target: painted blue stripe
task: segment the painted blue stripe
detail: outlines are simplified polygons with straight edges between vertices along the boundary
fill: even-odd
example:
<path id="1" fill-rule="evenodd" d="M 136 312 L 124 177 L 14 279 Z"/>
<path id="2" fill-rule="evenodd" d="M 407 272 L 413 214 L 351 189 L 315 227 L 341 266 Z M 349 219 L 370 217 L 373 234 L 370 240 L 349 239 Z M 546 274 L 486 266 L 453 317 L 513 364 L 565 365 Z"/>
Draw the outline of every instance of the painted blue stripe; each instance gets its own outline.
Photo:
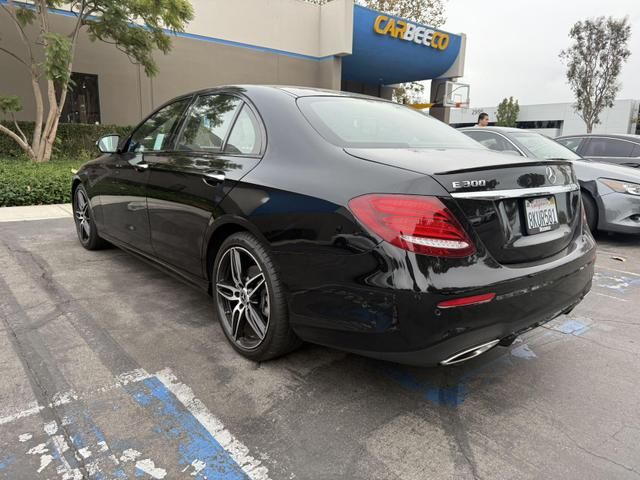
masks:
<path id="1" fill-rule="evenodd" d="M 461 405 L 469 395 L 470 391 L 467 385 L 463 382 L 459 382 L 452 386 L 447 388 L 438 386 L 431 382 L 419 379 L 415 376 L 405 367 L 390 364 L 382 366 L 382 372 L 388 377 L 395 381 L 407 390 L 419 393 L 428 401 L 437 405 L 455 407 Z"/>
<path id="2" fill-rule="evenodd" d="M 590 329 L 591 327 L 577 320 L 569 319 L 564 322 L 557 327 L 559 331 L 565 334 L 577 335 L 581 335 Z"/>
<path id="3" fill-rule="evenodd" d="M 200 479 L 235 480 L 247 480 L 248 476 L 212 435 L 156 377 L 152 377 L 141 382 L 130 383 L 124 387 L 132 396 L 137 403 L 148 411 L 156 420 L 156 432 L 169 439 L 179 442 L 179 465 L 186 467 L 196 460 L 203 462 L 207 465 L 193 478 Z"/>
<path id="4" fill-rule="evenodd" d="M 166 34 L 173 36 L 211 43 L 213 43 L 253 50 L 265 53 L 270 53 L 295 58 L 313 61 L 324 61 L 333 58 L 334 55 L 323 56 L 321 57 L 310 55 L 302 54 L 284 50 L 276 49 L 240 42 L 202 35 L 183 32 L 174 32 L 167 29 L 163 29 Z M 54 8 L 48 8 L 51 13 L 67 17 L 77 18 L 77 15 L 70 11 Z M 27 8 L 34 8 L 32 5 L 21 2 L 13 2 Z M 6 4 L 8 0 L 0 0 L 0 3 Z M 141 28 L 140 25 L 133 24 L 130 26 Z"/>
<path id="5" fill-rule="evenodd" d="M 472 393 L 470 384 L 474 382 L 487 383 L 489 379 L 480 377 L 480 374 L 488 372 L 493 375 L 505 367 L 513 364 L 509 355 L 502 355 L 465 372 L 456 379 L 454 384 L 450 386 L 439 386 L 439 379 L 422 379 L 413 374 L 409 368 L 393 364 L 384 365 L 380 368 L 382 373 L 405 389 L 419 394 L 425 399 L 438 406 L 459 407 Z M 517 347 L 512 355 L 515 357 L 530 360 L 538 356 L 527 346 L 523 348 Z M 431 369 L 421 373 L 428 375 L 432 374 Z"/>
<path id="6" fill-rule="evenodd" d="M 122 468 L 117 466 L 110 457 L 113 452 L 109 447 L 106 451 L 101 451 L 98 446 L 99 442 L 104 442 L 107 444 L 104 434 L 92 419 L 88 413 L 83 413 L 80 421 L 73 417 L 68 417 L 69 426 L 67 427 L 71 432 L 70 438 L 73 445 L 77 450 L 88 447 L 91 455 L 84 463 L 86 464 L 96 462 L 102 470 L 94 473 L 90 478 L 92 480 L 107 480 L 107 478 L 114 478 L 120 480 L 126 480 L 128 477 Z"/>
<path id="7" fill-rule="evenodd" d="M 14 461 L 14 457 L 12 454 L 0 459 L 0 471 L 1 471 L 7 468 Z"/>

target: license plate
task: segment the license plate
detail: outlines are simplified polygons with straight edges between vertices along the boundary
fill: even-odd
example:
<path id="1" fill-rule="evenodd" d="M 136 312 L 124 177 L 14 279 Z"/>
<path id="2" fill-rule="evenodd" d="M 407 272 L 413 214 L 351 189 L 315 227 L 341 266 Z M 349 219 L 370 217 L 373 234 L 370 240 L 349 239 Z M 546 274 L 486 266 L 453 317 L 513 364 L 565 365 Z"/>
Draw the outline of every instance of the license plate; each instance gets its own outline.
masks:
<path id="1" fill-rule="evenodd" d="M 540 197 L 532 199 L 526 199 L 524 203 L 525 207 L 526 226 L 527 234 L 534 234 L 552 230 L 559 225 L 555 197 Z"/>

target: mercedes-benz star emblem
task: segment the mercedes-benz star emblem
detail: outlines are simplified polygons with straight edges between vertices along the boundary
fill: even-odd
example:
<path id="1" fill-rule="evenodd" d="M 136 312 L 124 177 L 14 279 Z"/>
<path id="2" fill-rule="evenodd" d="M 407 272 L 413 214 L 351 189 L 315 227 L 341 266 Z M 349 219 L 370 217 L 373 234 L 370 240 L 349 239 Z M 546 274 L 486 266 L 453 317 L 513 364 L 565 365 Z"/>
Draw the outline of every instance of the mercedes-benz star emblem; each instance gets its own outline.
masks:
<path id="1" fill-rule="evenodd" d="M 548 179 L 551 184 L 555 184 L 557 179 L 556 173 L 552 167 L 547 167 L 546 170 L 546 175 Z"/>

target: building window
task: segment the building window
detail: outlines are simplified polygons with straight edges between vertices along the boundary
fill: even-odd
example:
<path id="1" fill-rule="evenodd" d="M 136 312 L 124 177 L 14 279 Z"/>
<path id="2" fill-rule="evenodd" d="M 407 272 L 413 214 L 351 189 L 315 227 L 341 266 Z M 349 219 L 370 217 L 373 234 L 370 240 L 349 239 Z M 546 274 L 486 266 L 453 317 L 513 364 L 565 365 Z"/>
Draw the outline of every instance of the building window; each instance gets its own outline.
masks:
<path id="1" fill-rule="evenodd" d="M 550 128 L 561 129 L 563 126 L 563 120 L 547 120 L 545 121 L 520 121 L 516 122 L 516 128 L 525 129 L 552 129 Z M 455 128 L 459 128 L 470 127 L 476 125 L 476 122 L 467 122 L 463 123 L 452 123 L 449 125 Z M 488 126 L 496 126 L 496 122 L 490 122 Z"/>
<path id="2" fill-rule="evenodd" d="M 515 124 L 517 128 L 530 129 L 553 129 L 551 128 L 559 129 L 563 127 L 563 120 L 542 120 L 540 121 L 519 121 Z"/>
<path id="3" fill-rule="evenodd" d="M 73 72 L 71 76 L 72 83 L 67 94 L 60 121 L 64 123 L 84 123 L 89 124 L 100 123 L 101 119 L 100 114 L 100 105 L 98 83 L 98 75 Z"/>

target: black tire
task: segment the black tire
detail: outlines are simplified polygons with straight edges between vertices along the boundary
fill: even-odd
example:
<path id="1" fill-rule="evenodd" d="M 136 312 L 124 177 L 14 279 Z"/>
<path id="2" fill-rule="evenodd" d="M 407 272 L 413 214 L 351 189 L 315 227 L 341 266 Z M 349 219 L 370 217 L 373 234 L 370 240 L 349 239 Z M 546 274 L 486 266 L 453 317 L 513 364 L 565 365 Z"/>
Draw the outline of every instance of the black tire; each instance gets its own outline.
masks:
<path id="1" fill-rule="evenodd" d="M 587 220 L 587 224 L 591 232 L 595 233 L 597 229 L 598 219 L 598 215 L 597 206 L 595 202 L 589 193 L 582 191 L 581 194 L 582 198 L 582 202 L 585 210 L 585 215 Z"/>
<path id="2" fill-rule="evenodd" d="M 72 200 L 74 220 L 78 237 L 82 246 L 88 250 L 97 250 L 105 248 L 109 246 L 107 242 L 99 236 L 95 222 L 88 195 L 83 185 L 79 184 L 73 192 L 73 196 Z M 84 198 L 84 204 L 81 203 Z"/>
<path id="3" fill-rule="evenodd" d="M 265 246 L 252 235 L 246 232 L 232 234 L 223 242 L 218 251 L 211 272 L 212 292 L 216 312 L 223 332 L 235 350 L 245 357 L 258 362 L 265 361 L 281 356 L 294 350 L 302 343 L 290 327 L 288 316 L 288 309 L 283 287 L 271 257 Z M 246 267 L 245 283 L 244 300 L 236 299 L 236 293 L 226 285 L 233 283 L 231 262 L 234 254 L 239 254 L 244 260 L 244 265 L 239 268 L 240 272 Z M 266 325 L 266 333 L 256 334 L 256 330 L 249 321 L 249 306 L 245 307 L 244 312 L 239 314 L 237 322 L 233 320 L 233 313 L 244 302 L 253 305 L 253 312 L 259 312 L 259 318 L 266 321 L 260 326 Z M 263 274 L 262 291 L 258 292 L 258 288 L 249 288 L 249 280 Z M 262 299 L 259 308 L 252 296 L 252 290 L 266 298 L 268 312 L 266 316 Z M 236 336 L 234 337 L 233 325 L 242 325 L 236 328 Z M 253 261 L 257 264 L 257 268 L 251 265 Z M 235 288 L 241 292 L 243 288 Z M 248 272 L 253 268 L 253 273 Z"/>

